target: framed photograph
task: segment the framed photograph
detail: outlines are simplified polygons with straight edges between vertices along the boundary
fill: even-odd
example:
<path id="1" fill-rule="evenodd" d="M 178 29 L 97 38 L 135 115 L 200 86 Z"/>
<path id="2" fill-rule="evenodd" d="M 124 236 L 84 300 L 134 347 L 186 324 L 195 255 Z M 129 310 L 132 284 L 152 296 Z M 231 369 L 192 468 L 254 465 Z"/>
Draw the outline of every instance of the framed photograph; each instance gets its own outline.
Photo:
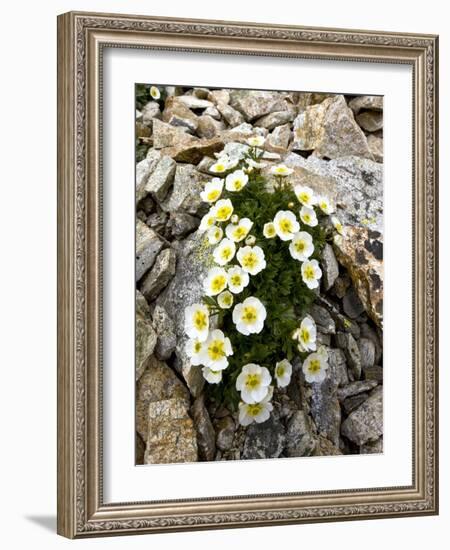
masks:
<path id="1" fill-rule="evenodd" d="M 438 41 L 437 36 L 243 23 L 71 12 L 58 17 L 58 312 L 58 532 L 69 538 L 438 514 L 437 248 L 437 155 Z"/>

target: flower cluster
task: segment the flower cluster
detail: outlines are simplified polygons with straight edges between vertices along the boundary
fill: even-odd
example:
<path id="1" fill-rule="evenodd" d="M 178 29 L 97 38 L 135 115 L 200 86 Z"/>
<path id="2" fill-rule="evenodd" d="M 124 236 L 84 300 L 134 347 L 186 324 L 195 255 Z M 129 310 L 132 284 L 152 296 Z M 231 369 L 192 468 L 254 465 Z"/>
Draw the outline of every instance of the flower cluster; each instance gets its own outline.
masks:
<path id="1" fill-rule="evenodd" d="M 214 266 L 210 268 L 203 282 L 204 301 L 185 308 L 186 353 L 192 365 L 201 366 L 205 380 L 216 387 L 223 381 L 224 392 L 239 410 L 239 420 L 242 425 L 267 421 L 273 408 L 271 401 L 275 385 L 281 389 L 290 383 L 293 368 L 291 362 L 296 353 L 303 361 L 303 372 L 307 382 L 319 382 L 324 379 L 328 365 L 325 348 L 316 349 L 316 325 L 304 310 L 315 299 L 312 290 L 319 286 L 322 273 L 318 261 L 325 234 L 319 224 L 321 217 L 334 214 L 334 207 L 327 197 L 315 195 L 310 187 L 298 185 L 293 188 L 286 181 L 294 170 L 280 163 L 267 169 L 277 182 L 274 192 L 267 191 L 261 171 L 266 168 L 263 158 L 264 137 L 258 135 L 249 139 L 246 148 L 235 154 L 217 154 L 215 161 L 209 169 L 215 176 L 204 184 L 200 197 L 210 208 L 201 220 L 199 228 L 212 248 L 211 255 Z M 338 233 L 343 228 L 335 217 L 330 221 Z M 294 212 L 296 199 L 299 213 Z M 298 325 L 299 314 L 304 317 Z"/>

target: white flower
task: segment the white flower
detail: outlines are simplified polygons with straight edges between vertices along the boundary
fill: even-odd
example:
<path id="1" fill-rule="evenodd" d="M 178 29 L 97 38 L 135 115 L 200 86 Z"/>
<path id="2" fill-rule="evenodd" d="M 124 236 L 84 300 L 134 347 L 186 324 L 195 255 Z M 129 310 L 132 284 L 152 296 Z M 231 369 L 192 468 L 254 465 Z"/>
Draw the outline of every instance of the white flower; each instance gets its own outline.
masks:
<path id="1" fill-rule="evenodd" d="M 312 351 L 316 351 L 316 341 L 317 333 L 316 326 L 314 320 L 309 317 L 305 317 L 302 321 L 299 328 L 295 330 L 292 338 L 299 341 L 298 348 L 300 352 Z"/>
<path id="2" fill-rule="evenodd" d="M 231 223 L 234 224 L 238 224 L 239 220 L 239 216 L 237 214 L 233 214 L 231 218 Z"/>
<path id="3" fill-rule="evenodd" d="M 238 266 L 234 266 L 227 271 L 228 278 L 228 287 L 231 292 L 235 294 L 242 292 L 245 287 L 249 284 L 249 277 L 248 273 Z"/>
<path id="4" fill-rule="evenodd" d="M 268 395 L 270 386 L 272 379 L 269 370 L 265 367 L 252 363 L 245 365 L 236 380 L 236 389 L 241 392 L 241 400 L 249 404 L 261 402 Z"/>
<path id="5" fill-rule="evenodd" d="M 312 236 L 307 232 L 301 231 L 295 234 L 289 246 L 290 253 L 293 258 L 299 261 L 305 261 L 313 254 L 314 250 L 314 246 Z"/>
<path id="6" fill-rule="evenodd" d="M 206 278 L 204 282 L 204 290 L 207 296 L 214 296 L 220 294 L 226 288 L 227 284 L 227 274 L 225 270 L 221 267 L 215 267 L 210 269 Z"/>
<path id="7" fill-rule="evenodd" d="M 317 196 L 317 204 L 322 211 L 323 212 L 328 215 L 332 214 L 334 211 L 334 207 L 330 200 L 329 201 L 328 197 L 323 196 L 319 196 L 318 198 Z"/>
<path id="8" fill-rule="evenodd" d="M 209 334 L 208 338 L 204 344 L 201 356 L 201 363 L 205 366 L 210 368 L 211 370 L 216 371 L 224 370 L 228 365 L 228 356 L 233 355 L 233 352 L 229 338 L 225 337 L 224 333 L 220 329 L 215 329 Z"/>
<path id="9" fill-rule="evenodd" d="M 275 379 L 276 377 L 278 387 L 286 387 L 290 383 L 292 372 L 292 365 L 286 358 L 281 361 L 276 363 L 275 372 Z"/>
<path id="10" fill-rule="evenodd" d="M 271 167 L 270 171 L 273 175 L 280 176 L 287 176 L 293 173 L 294 170 L 292 168 L 288 168 L 286 165 L 282 164 Z"/>
<path id="11" fill-rule="evenodd" d="M 300 211 L 300 218 L 303 223 L 308 226 L 313 227 L 317 225 L 318 223 L 317 216 L 313 208 L 307 206 L 303 206 Z"/>
<path id="12" fill-rule="evenodd" d="M 220 227 L 214 225 L 208 229 L 207 234 L 208 242 L 212 245 L 217 244 L 222 239 L 223 235 L 223 229 Z"/>
<path id="13" fill-rule="evenodd" d="M 264 168 L 267 164 L 268 163 L 260 162 L 256 161 L 250 158 L 247 158 L 245 161 L 248 165 L 250 168 L 254 168 L 259 169 Z"/>
<path id="14" fill-rule="evenodd" d="M 160 99 L 161 96 L 160 91 L 157 86 L 151 86 L 150 90 L 150 94 L 153 99 L 156 100 Z"/>
<path id="15" fill-rule="evenodd" d="M 253 136 L 247 139 L 247 143 L 252 147 L 261 147 L 263 146 L 265 142 L 265 138 L 263 136 L 257 135 L 255 136 Z"/>
<path id="16" fill-rule="evenodd" d="M 281 240 L 285 241 L 292 240 L 294 234 L 298 232 L 300 228 L 299 224 L 295 216 L 295 214 L 290 211 L 278 211 L 273 221 L 275 228 L 276 233 Z"/>
<path id="17" fill-rule="evenodd" d="M 221 382 L 222 378 L 222 370 L 216 371 L 213 370 L 208 367 L 203 367 L 202 370 L 203 376 L 207 382 L 211 383 L 212 384 L 217 384 Z"/>
<path id="18" fill-rule="evenodd" d="M 229 155 L 224 155 L 220 157 L 219 157 L 217 161 L 209 168 L 209 171 L 215 173 L 223 173 L 227 171 L 231 168 L 230 164 L 230 160 L 228 156 Z"/>
<path id="19" fill-rule="evenodd" d="M 326 371 L 328 367 L 328 354 L 324 352 L 322 347 L 322 350 L 311 354 L 307 357 L 303 363 L 302 369 L 305 376 L 305 380 L 310 383 L 315 382 L 321 382 L 325 379 L 326 375 Z"/>
<path id="20" fill-rule="evenodd" d="M 239 249 L 236 256 L 243 269 L 252 275 L 256 275 L 266 267 L 266 262 L 264 252 L 259 246 L 245 246 Z"/>
<path id="21" fill-rule="evenodd" d="M 241 303 L 236 305 L 233 310 L 232 319 L 236 326 L 237 331 L 246 336 L 250 334 L 259 333 L 263 330 L 265 320 L 267 315 L 266 309 L 259 299 L 255 297 L 249 297 Z"/>
<path id="22" fill-rule="evenodd" d="M 303 262 L 301 269 L 302 278 L 307 287 L 311 289 L 319 287 L 319 280 L 322 276 L 322 272 L 316 259 L 312 260 Z"/>
<path id="23" fill-rule="evenodd" d="M 243 218 L 236 223 L 228 224 L 225 230 L 225 232 L 228 238 L 235 242 L 239 242 L 246 238 L 254 223 L 248 218 Z"/>
<path id="24" fill-rule="evenodd" d="M 216 221 L 223 222 L 229 220 L 233 213 L 233 207 L 232 203 L 230 199 L 219 199 L 215 205 L 213 211 Z"/>
<path id="25" fill-rule="evenodd" d="M 202 218 L 199 226 L 199 230 L 203 232 L 208 230 L 209 229 L 214 225 L 216 220 L 215 217 L 214 213 L 214 209 L 210 209 Z"/>
<path id="26" fill-rule="evenodd" d="M 296 193 L 297 198 L 302 205 L 312 207 L 316 203 L 316 199 L 313 191 L 309 186 L 296 185 L 294 189 L 295 195 Z"/>
<path id="27" fill-rule="evenodd" d="M 276 237 L 276 233 L 275 226 L 273 222 L 269 222 L 265 224 L 264 223 L 263 232 L 264 237 L 270 239 Z"/>
<path id="28" fill-rule="evenodd" d="M 338 218 L 333 216 L 332 218 L 331 216 L 331 221 L 333 225 L 337 232 L 341 235 L 343 234 L 343 228 L 342 224 Z"/>
<path id="29" fill-rule="evenodd" d="M 234 242 L 228 238 L 224 238 L 214 250 L 213 253 L 214 260 L 218 265 L 223 266 L 230 262 L 233 258 L 235 254 L 236 250 L 236 246 Z"/>
<path id="30" fill-rule="evenodd" d="M 259 403 L 250 404 L 242 402 L 239 403 L 239 423 L 243 426 L 247 426 L 253 422 L 262 423 L 269 419 L 270 413 L 273 409 L 273 405 L 270 401 L 273 391 L 272 387 L 270 387 L 267 396 Z"/>
<path id="31" fill-rule="evenodd" d="M 190 359 L 190 364 L 196 366 L 201 364 L 201 353 L 203 350 L 205 343 L 196 338 L 191 338 L 186 342 L 185 349 L 186 354 Z"/>
<path id="32" fill-rule="evenodd" d="M 209 203 L 214 203 L 220 196 L 222 192 L 223 188 L 223 180 L 219 178 L 213 178 L 212 180 L 206 183 L 204 191 L 201 192 L 200 195 L 203 201 Z"/>
<path id="33" fill-rule="evenodd" d="M 227 176 L 225 182 L 225 186 L 228 191 L 235 192 L 241 191 L 248 183 L 248 175 L 242 170 L 237 170 Z"/>
<path id="34" fill-rule="evenodd" d="M 207 306 L 203 304 L 196 303 L 185 308 L 185 325 L 184 325 L 186 334 L 191 338 L 195 338 L 202 342 L 206 340 L 208 336 L 209 326 L 209 312 Z"/>
<path id="35" fill-rule="evenodd" d="M 227 290 L 220 293 L 217 298 L 218 303 L 221 309 L 228 309 L 232 307 L 234 300 L 234 298 L 232 294 Z"/>

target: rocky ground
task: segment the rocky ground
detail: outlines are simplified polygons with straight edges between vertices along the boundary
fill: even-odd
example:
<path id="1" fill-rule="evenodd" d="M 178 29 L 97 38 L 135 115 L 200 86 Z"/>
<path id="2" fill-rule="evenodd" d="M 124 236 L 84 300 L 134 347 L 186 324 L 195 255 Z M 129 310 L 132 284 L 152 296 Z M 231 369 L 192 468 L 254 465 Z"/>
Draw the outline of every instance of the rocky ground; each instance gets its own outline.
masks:
<path id="1" fill-rule="evenodd" d="M 382 98 L 369 96 L 351 97 L 331 94 L 195 89 L 166 87 L 157 102 L 145 94 L 150 87 L 141 87 L 137 102 L 136 127 L 138 161 L 136 171 L 137 214 L 136 249 L 136 464 L 370 453 L 382 452 L 383 416 L 382 316 L 383 278 L 383 111 Z M 323 273 L 322 284 L 311 313 L 318 327 L 318 340 L 329 349 L 329 370 L 323 383 L 306 384 L 299 363 L 295 361 L 292 381 L 287 388 L 274 390 L 274 411 L 268 421 L 245 428 L 238 425 L 236 413 L 213 405 L 208 400 L 200 367 L 192 367 L 184 351 L 183 308 L 201 299 L 208 250 L 197 228 L 206 209 L 199 195 L 210 175 L 215 153 L 225 150 L 232 157 L 253 134 L 266 136 L 264 159 L 269 163 L 265 174 L 270 185 L 269 165 L 282 162 L 295 170 L 289 181 L 304 184 L 330 197 L 337 206 L 337 215 L 344 225 L 343 237 L 325 246 L 321 263 Z"/>

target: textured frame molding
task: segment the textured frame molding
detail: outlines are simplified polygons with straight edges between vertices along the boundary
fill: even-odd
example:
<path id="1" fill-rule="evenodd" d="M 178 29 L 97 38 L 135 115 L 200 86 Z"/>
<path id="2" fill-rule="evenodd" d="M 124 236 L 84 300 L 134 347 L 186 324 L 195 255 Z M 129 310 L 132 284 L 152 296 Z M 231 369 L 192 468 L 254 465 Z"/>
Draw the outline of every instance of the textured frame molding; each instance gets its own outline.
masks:
<path id="1" fill-rule="evenodd" d="M 58 523 L 58 533 L 71 538 L 94 536 L 173 531 L 438 514 L 438 385 L 437 381 L 438 295 L 438 176 L 437 172 L 438 36 L 296 27 L 290 26 L 71 12 L 58 17 Z M 101 181 L 101 66 L 103 46 L 278 56 L 411 64 L 413 69 L 414 109 L 414 172 L 413 190 L 414 212 L 414 369 L 413 486 L 388 488 L 158 502 L 104 504 L 102 498 L 102 447 L 101 296 L 102 288 Z"/>

